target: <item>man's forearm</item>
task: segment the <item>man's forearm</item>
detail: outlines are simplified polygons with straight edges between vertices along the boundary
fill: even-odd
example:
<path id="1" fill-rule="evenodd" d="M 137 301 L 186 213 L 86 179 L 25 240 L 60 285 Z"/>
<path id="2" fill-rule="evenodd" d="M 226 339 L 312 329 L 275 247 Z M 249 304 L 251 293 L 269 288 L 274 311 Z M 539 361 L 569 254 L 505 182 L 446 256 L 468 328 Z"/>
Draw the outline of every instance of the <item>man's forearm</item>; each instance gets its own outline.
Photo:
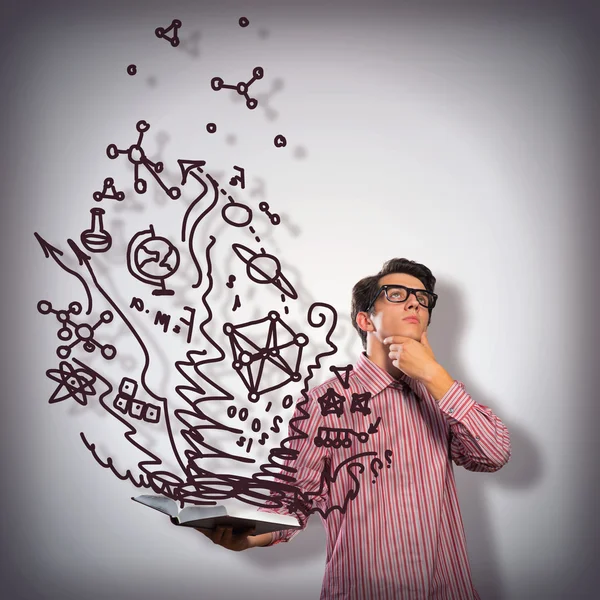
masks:
<path id="1" fill-rule="evenodd" d="M 270 544 L 272 540 L 272 532 L 267 533 L 253 536 L 248 536 L 252 547 L 266 546 Z"/>

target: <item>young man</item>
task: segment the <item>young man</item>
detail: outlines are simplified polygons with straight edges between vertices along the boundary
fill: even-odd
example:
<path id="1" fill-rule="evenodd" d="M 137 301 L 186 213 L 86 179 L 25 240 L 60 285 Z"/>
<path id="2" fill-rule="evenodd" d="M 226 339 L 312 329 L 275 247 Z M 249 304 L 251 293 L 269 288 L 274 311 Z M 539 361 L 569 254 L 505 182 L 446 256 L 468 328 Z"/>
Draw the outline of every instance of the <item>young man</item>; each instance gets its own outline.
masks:
<path id="1" fill-rule="evenodd" d="M 309 391 L 305 410 L 311 415 L 299 425 L 308 435 L 292 444 L 299 454 L 292 464 L 296 470 L 296 486 L 311 497 L 312 502 L 296 515 L 304 529 L 310 512 L 319 512 L 326 531 L 326 566 L 320 600 L 391 600 L 420 599 L 459 600 L 480 599 L 472 582 L 452 463 L 474 472 L 496 472 L 509 460 L 511 451 L 508 429 L 489 408 L 472 400 L 461 381 L 456 381 L 436 360 L 426 335 L 436 301 L 435 278 L 426 266 L 406 259 L 391 259 L 376 275 L 359 280 L 352 291 L 352 319 L 365 348 L 350 373 L 347 390 L 336 377 Z M 348 491 L 355 488 L 357 476 L 340 470 L 333 484 L 323 487 L 322 472 L 326 464 L 330 471 L 354 455 L 368 450 L 377 451 L 382 467 L 374 478 L 367 465 L 357 497 L 347 502 Z M 232 536 L 231 528 L 205 534 L 214 542 L 234 551 L 290 541 L 300 530 L 287 530 L 255 536 L 244 534 Z M 327 413 L 319 401 L 330 388 L 347 398 L 370 394 L 368 415 L 345 408 L 344 415 Z M 355 437 L 350 448 L 314 443 L 325 428 L 364 431 L 379 419 L 379 424 L 364 444 Z M 283 508 L 262 510 L 285 513 Z M 328 509 L 345 506 L 345 511 Z"/>

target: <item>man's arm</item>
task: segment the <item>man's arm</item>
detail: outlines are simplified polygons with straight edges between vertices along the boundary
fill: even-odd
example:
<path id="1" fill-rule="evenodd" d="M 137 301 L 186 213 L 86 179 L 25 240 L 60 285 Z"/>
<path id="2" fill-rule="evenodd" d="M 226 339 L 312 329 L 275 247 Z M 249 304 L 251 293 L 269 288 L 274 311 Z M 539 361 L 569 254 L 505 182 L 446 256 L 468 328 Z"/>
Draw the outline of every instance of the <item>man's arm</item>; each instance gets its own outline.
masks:
<path id="1" fill-rule="evenodd" d="M 511 455 L 510 435 L 507 428 L 501 420 L 486 406 L 475 402 L 467 392 L 462 382 L 453 380 L 440 364 L 435 374 L 424 382 L 416 382 L 430 398 L 435 401 L 449 421 L 451 434 L 451 457 L 457 465 L 474 472 L 495 472 L 507 463 Z"/>

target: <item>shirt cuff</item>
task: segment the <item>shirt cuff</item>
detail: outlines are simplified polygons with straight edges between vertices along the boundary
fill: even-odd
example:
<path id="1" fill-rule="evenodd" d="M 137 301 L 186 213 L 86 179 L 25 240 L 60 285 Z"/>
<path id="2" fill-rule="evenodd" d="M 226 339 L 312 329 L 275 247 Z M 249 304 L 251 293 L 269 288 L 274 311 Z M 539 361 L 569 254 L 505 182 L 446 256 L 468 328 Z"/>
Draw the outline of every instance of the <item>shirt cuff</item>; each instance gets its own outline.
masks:
<path id="1" fill-rule="evenodd" d="M 455 379 L 452 385 L 443 397 L 439 400 L 438 405 L 440 409 L 444 412 L 449 419 L 451 423 L 459 422 L 464 418 L 466 414 L 476 403 L 466 391 L 463 383 Z"/>

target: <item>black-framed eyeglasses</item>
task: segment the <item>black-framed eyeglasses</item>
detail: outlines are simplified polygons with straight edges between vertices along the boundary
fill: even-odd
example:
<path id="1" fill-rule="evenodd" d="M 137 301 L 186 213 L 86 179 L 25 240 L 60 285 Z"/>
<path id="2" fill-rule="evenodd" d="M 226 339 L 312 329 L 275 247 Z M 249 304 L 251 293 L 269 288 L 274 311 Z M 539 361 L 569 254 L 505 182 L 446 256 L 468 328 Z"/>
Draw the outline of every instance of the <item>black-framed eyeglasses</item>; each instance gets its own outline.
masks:
<path id="1" fill-rule="evenodd" d="M 414 294 L 420 305 L 430 310 L 434 308 L 438 297 L 438 295 L 429 291 L 421 289 L 410 288 L 398 284 L 381 286 L 366 310 L 368 313 L 383 290 L 388 301 L 395 303 L 400 303 L 405 301 L 409 298 L 410 294 Z"/>

